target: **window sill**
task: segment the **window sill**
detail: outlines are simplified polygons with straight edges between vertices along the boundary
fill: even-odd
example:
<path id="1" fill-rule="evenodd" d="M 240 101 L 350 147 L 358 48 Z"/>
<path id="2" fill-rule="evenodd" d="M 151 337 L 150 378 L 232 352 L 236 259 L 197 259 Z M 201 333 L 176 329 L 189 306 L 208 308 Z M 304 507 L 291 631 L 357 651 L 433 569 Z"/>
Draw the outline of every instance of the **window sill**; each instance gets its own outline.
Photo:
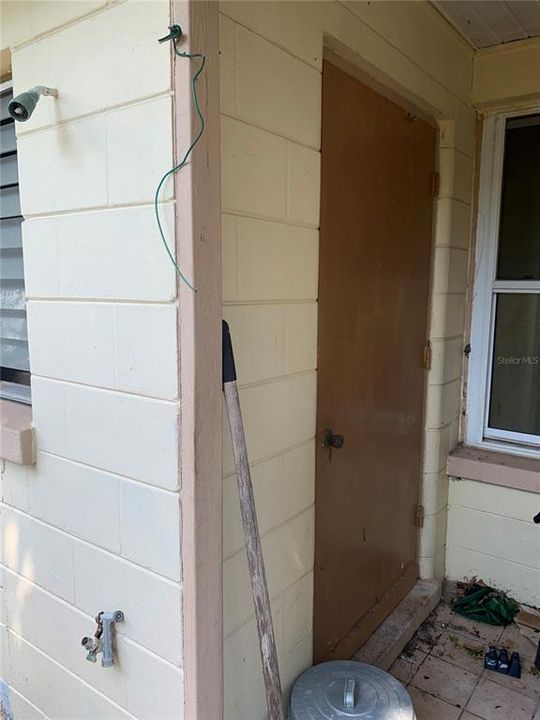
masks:
<path id="1" fill-rule="evenodd" d="M 458 445 L 454 451 L 449 455 L 447 465 L 447 472 L 449 476 L 497 485 L 533 493 L 540 494 L 540 459 L 520 456 L 461 445 Z"/>
<path id="2" fill-rule="evenodd" d="M 32 410 L 30 406 L 8 400 L 0 399 L 0 459 L 23 465 L 35 464 L 34 435 L 32 424 Z"/>

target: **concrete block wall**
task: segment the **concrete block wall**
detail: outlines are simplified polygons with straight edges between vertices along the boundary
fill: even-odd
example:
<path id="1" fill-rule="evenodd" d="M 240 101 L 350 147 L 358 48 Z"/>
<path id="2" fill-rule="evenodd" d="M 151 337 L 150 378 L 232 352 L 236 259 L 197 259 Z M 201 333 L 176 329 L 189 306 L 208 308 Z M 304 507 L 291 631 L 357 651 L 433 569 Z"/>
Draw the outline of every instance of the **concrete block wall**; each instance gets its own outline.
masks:
<path id="1" fill-rule="evenodd" d="M 297 60 L 223 14 L 220 18 L 221 67 L 223 255 L 224 313 L 232 328 L 258 510 L 284 685 L 288 684 L 311 659 L 311 607 L 314 532 L 313 527 L 316 331 L 316 303 L 318 279 L 318 221 L 319 217 L 320 71 Z M 264 703 L 255 627 L 229 442 L 226 436 L 224 466 L 224 657 L 226 717 L 260 717 Z M 283 111 L 277 113 L 275 103 L 280 103 Z"/>
<path id="2" fill-rule="evenodd" d="M 161 174 L 171 166 L 173 155 L 170 51 L 156 42 L 171 22 L 167 0 L 99 2 L 2 2 L 2 48 L 11 47 L 15 93 L 40 83 L 59 88 L 59 100 L 42 100 L 30 121 L 17 127 L 29 335 L 33 409 L 37 451 L 36 466 L 4 465 L 2 475 L 2 676 L 9 681 L 17 720 L 40 718 L 100 720 L 178 718 L 183 714 L 182 615 L 178 425 L 177 297 L 175 276 L 158 238 L 153 215 L 153 194 Z M 109 670 L 87 662 L 79 639 L 93 633 L 96 612 L 120 608 L 125 612 L 125 622 L 117 627 L 118 664 Z M 169 240 L 174 241 L 174 199 L 169 185 L 163 194 L 161 210 Z"/>
<path id="3" fill-rule="evenodd" d="M 539 508 L 538 494 L 510 487 L 506 488 L 486 483 L 454 478 L 450 480 L 446 566 L 448 579 L 455 580 L 477 576 L 486 582 L 507 592 L 521 602 L 537 605 L 540 582 L 540 543 L 538 539 L 538 529 L 530 521 Z M 540 64 L 540 41 L 536 38 L 520 42 L 497 46 L 479 51 L 474 58 L 473 82 L 471 95 L 474 106 L 484 113 L 534 108 L 540 106 L 540 89 L 534 70 Z"/>
<path id="4" fill-rule="evenodd" d="M 484 110 L 497 109 L 501 110 L 516 109 L 520 107 L 537 107 L 540 99 L 540 91 L 534 70 L 540 62 L 540 39 L 536 37 L 525 40 L 483 49 L 475 55 L 472 91 L 472 100 L 475 106 Z"/>
<path id="5" fill-rule="evenodd" d="M 538 494 L 469 480 L 452 479 L 450 483 L 448 529 L 447 573 L 450 579 L 471 578 L 475 576 L 508 593 L 518 601 L 536 606 L 538 602 L 538 589 L 540 585 L 540 544 L 538 540 L 538 527 L 532 523 L 532 516 L 538 511 Z"/>
<path id="6" fill-rule="evenodd" d="M 318 243 L 320 177 L 321 73 L 324 47 L 329 48 L 436 119 L 439 124 L 441 191 L 437 202 L 430 337 L 433 344 L 433 361 L 428 380 L 423 488 L 426 521 L 420 537 L 420 562 L 422 577 L 444 575 L 448 486 L 445 468 L 447 452 L 457 442 L 474 143 L 475 114 L 469 104 L 473 53 L 428 3 L 372 2 L 220 2 L 220 7 L 222 193 L 224 314 L 230 323 L 238 361 L 238 373 L 272 600 L 283 684 L 287 690 L 297 674 L 311 663 L 312 641 L 314 442 L 316 404 Z M 225 431 L 224 478 L 224 608 L 225 715 L 230 720 L 263 718 L 264 696 L 228 436 Z"/>
<path id="7" fill-rule="evenodd" d="M 448 487 L 446 465 L 448 453 L 458 443 L 464 354 L 464 330 L 472 213 L 474 133 L 474 124 L 469 125 L 469 134 L 461 143 L 457 138 L 457 124 L 442 122 L 439 157 L 440 187 L 436 207 L 432 280 L 431 315 L 429 334 L 432 350 L 431 367 L 428 374 L 425 420 L 424 474 L 422 488 L 422 502 L 425 514 L 424 527 L 420 535 L 420 570 L 422 578 L 435 577 L 442 580 L 445 576 Z M 473 122 L 474 114 L 469 112 L 469 122 Z"/>

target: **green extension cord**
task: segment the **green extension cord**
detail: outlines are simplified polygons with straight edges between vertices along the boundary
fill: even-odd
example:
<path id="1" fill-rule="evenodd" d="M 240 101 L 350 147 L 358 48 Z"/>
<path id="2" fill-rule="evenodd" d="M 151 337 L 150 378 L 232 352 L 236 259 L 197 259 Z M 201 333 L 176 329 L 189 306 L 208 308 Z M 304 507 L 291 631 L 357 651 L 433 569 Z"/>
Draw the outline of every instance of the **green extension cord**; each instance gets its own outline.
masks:
<path id="1" fill-rule="evenodd" d="M 174 25 L 169 28 L 170 32 L 166 37 L 159 39 L 159 43 L 172 40 L 175 54 L 180 57 L 191 59 L 197 58 L 201 60 L 199 67 L 192 77 L 191 84 L 191 90 L 192 98 L 199 121 L 200 125 L 199 130 L 195 138 L 185 153 L 181 161 L 165 173 L 162 177 L 156 189 L 154 200 L 154 208 L 156 220 L 160 236 L 166 252 L 178 275 L 185 284 L 194 292 L 196 292 L 195 287 L 185 276 L 178 265 L 170 249 L 165 237 L 159 213 L 159 196 L 162 188 L 167 179 L 185 166 L 193 150 L 200 140 L 205 130 L 205 122 L 204 117 L 201 111 L 196 88 L 196 83 L 205 66 L 206 58 L 204 54 L 200 53 L 190 53 L 178 51 L 177 42 L 182 35 L 181 29 L 178 25 Z"/>

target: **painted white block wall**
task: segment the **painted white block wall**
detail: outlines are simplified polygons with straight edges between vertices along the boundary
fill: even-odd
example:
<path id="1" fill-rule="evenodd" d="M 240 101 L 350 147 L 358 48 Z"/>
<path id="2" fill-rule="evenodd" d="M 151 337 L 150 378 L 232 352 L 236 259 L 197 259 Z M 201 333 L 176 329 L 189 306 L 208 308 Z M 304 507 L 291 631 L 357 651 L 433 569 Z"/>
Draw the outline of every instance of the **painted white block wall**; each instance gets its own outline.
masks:
<path id="1" fill-rule="evenodd" d="M 100 720 L 181 718 L 183 714 L 182 609 L 178 443 L 177 281 L 157 236 L 152 205 L 155 185 L 173 159 L 170 49 L 156 42 L 171 22 L 167 0 L 127 0 L 123 2 L 2 2 L 2 48 L 11 46 L 15 93 L 39 83 L 59 88 L 59 101 L 41 101 L 29 123 L 17 127 L 22 204 L 25 218 L 23 233 L 37 463 L 32 468 L 6 464 L 2 473 L 2 676 L 10 681 L 17 720 L 39 718 Z M 95 614 L 103 608 L 124 610 L 126 621 L 117 627 L 118 665 L 107 670 L 87 662 L 79 639 L 93 632 Z M 169 240 L 174 238 L 174 199 L 169 185 L 163 194 L 162 213 Z"/>
<path id="2" fill-rule="evenodd" d="M 448 579 L 455 580 L 477 576 L 486 582 L 507 592 L 518 600 L 536 606 L 538 602 L 540 583 L 540 534 L 531 521 L 540 508 L 539 495 L 514 488 L 501 487 L 487 483 L 452 478 L 450 482 L 446 566 Z M 483 112 L 494 112 L 536 107 L 540 104 L 540 89 L 533 70 L 540 62 L 540 42 L 538 38 L 481 50 L 475 55 L 471 96 L 473 104 Z"/>
<path id="3" fill-rule="evenodd" d="M 540 38 L 530 38 L 522 42 L 515 42 L 481 50 L 475 55 L 472 95 L 473 104 L 483 110 L 516 108 L 537 105 L 540 98 L 540 91 L 534 70 L 540 62 Z"/>
<path id="4" fill-rule="evenodd" d="M 540 543 L 538 528 L 531 520 L 538 510 L 538 494 L 502 487 L 482 482 L 452 479 L 450 483 L 448 529 L 447 572 L 449 579 L 456 580 L 476 576 L 487 583 L 503 590 L 519 601 L 537 606 L 540 584 Z"/>
<path id="5" fill-rule="evenodd" d="M 467 263 L 469 240 L 475 115 L 469 103 L 473 53 L 427 3 L 375 2 L 238 2 L 220 1 L 223 284 L 224 315 L 230 324 L 238 360 L 238 375 L 268 571 L 283 684 L 287 690 L 298 673 L 311 663 L 312 630 L 314 455 L 320 165 L 320 110 L 323 49 L 326 44 L 374 78 L 424 110 L 439 122 L 441 191 L 437 204 L 430 336 L 434 347 L 427 397 L 426 442 L 422 499 L 427 514 L 420 544 L 421 573 L 425 577 L 444 576 L 448 482 L 445 471 L 447 452 L 457 442 Z M 254 621 L 241 542 L 241 532 L 229 442 L 225 432 L 224 471 L 224 616 L 225 718 L 253 720 L 264 717 L 264 698 Z"/>

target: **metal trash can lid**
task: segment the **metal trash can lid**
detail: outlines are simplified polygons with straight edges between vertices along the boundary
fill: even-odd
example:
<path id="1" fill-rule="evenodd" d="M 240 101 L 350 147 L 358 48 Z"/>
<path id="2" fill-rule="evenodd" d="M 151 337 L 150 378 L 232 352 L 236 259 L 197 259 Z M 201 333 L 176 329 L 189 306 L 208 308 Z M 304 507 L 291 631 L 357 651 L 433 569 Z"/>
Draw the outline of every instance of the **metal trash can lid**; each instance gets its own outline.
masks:
<path id="1" fill-rule="evenodd" d="M 312 667 L 301 674 L 294 684 L 291 695 L 289 720 L 345 720 L 349 718 L 360 718 L 364 720 L 416 720 L 411 699 L 402 684 L 385 671 L 364 663 L 353 661 L 330 661 Z"/>

